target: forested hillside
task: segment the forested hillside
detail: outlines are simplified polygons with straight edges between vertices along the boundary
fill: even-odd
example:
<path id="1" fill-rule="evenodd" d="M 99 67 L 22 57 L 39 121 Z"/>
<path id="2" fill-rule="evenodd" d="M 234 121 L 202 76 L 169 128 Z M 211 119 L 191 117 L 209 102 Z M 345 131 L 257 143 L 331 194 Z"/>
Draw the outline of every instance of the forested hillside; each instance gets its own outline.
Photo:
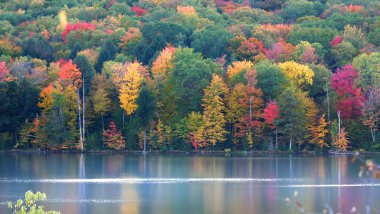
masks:
<path id="1" fill-rule="evenodd" d="M 330 149 L 347 150 L 380 150 L 378 131 L 380 115 L 380 3 L 376 0 L 244 0 L 228 1 L 220 0 L 4 0 L 0 5 L 0 149 L 62 149 L 95 150 L 100 149 L 125 150 L 141 150 L 145 139 L 149 150 L 266 150 L 270 149 L 299 151 L 308 150 L 326 151 Z"/>

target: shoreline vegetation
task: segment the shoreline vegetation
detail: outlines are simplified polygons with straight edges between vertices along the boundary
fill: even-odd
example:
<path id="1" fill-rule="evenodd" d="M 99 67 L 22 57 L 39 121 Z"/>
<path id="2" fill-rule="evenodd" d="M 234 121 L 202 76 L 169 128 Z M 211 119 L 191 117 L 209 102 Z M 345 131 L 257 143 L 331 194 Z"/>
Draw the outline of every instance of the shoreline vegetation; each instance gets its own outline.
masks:
<path id="1" fill-rule="evenodd" d="M 8 0 L 0 4 L 0 150 L 28 150 L 97 151 L 101 150 L 130 151 L 220 151 L 225 154 L 239 151 L 314 152 L 342 154 L 352 151 L 380 151 L 379 129 L 380 125 L 380 38 L 380 4 L 374 0 L 256 0 L 252 1 L 234 0 L 110 0 L 64 1 L 36 0 L 30 1 Z"/>
<path id="2" fill-rule="evenodd" d="M 376 151 L 353 151 L 342 153 L 337 153 L 326 151 L 303 151 L 299 152 L 295 151 L 249 151 L 238 150 L 230 151 L 210 150 L 190 151 L 177 150 L 169 151 L 163 151 L 153 150 L 151 151 L 146 151 L 145 154 L 162 155 L 198 155 L 202 156 L 213 155 L 223 155 L 227 156 L 232 155 L 242 156 L 251 155 L 328 155 L 332 156 L 341 155 L 352 155 L 359 156 L 357 155 L 376 154 L 380 154 L 380 152 Z M 22 150 L 13 149 L 9 150 L 0 150 L 0 153 L 9 153 L 32 154 L 133 154 L 131 155 L 140 154 L 144 155 L 144 151 L 140 150 L 125 150 L 121 151 L 113 150 L 92 150 L 88 151 L 70 150 Z"/>

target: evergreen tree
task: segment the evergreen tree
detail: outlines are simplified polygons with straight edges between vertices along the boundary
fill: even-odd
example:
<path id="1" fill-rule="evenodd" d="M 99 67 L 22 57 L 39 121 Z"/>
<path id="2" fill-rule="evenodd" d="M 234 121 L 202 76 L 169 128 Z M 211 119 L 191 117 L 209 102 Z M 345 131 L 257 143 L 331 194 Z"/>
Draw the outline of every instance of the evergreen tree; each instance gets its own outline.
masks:
<path id="1" fill-rule="evenodd" d="M 111 39 L 107 39 L 103 44 L 100 51 L 97 63 L 95 67 L 97 72 L 101 72 L 103 65 L 104 62 L 106 61 L 113 60 L 115 56 L 118 51 L 118 47 L 115 45 Z"/>
<path id="2" fill-rule="evenodd" d="M 156 108 L 155 102 L 155 98 L 153 93 L 147 86 L 143 86 L 140 91 L 138 97 L 136 101 L 137 106 L 136 115 L 138 117 L 140 124 L 143 129 L 144 135 L 144 153 L 146 150 L 146 141 L 147 137 L 146 134 L 148 126 L 153 119 Z"/>

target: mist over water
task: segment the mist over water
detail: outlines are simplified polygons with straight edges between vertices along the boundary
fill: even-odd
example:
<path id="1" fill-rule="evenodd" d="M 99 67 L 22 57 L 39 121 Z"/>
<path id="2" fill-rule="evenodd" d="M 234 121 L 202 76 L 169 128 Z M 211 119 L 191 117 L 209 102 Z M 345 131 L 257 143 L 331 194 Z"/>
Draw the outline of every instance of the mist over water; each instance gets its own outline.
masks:
<path id="1" fill-rule="evenodd" d="M 220 213 L 243 213 L 250 209 L 254 213 L 293 213 L 293 209 L 286 207 L 285 198 L 292 196 L 294 191 L 298 191 L 300 201 L 308 211 L 320 212 L 326 204 L 338 212 L 347 213 L 353 206 L 362 211 L 368 206 L 380 212 L 380 206 L 377 202 L 380 195 L 380 183 L 370 178 L 358 178 L 359 167 L 358 163 L 351 163 L 350 158 L 346 156 L 325 157 L 317 156 L 274 155 L 270 157 L 257 156 L 237 157 L 211 156 L 153 155 L 148 156 L 124 154 L 48 154 L 44 155 L 32 154 L 0 154 L 0 213 L 7 213 L 6 201 L 14 201 L 22 197 L 27 190 L 45 192 L 49 198 L 44 202 L 46 208 L 60 211 L 64 213 Z"/>

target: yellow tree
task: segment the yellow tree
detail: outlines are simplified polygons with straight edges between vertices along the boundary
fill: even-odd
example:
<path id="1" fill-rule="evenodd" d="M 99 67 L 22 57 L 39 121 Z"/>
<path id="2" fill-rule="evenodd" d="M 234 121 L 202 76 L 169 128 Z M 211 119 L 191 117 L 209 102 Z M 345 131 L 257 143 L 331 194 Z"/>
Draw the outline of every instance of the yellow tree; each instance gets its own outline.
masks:
<path id="1" fill-rule="evenodd" d="M 112 101 L 110 98 L 110 93 L 112 89 L 112 84 L 111 80 L 107 79 L 106 75 L 102 74 L 96 74 L 92 81 L 91 80 L 90 100 L 92 103 L 94 112 L 96 115 L 100 115 L 102 120 L 102 126 L 103 130 L 105 129 L 104 124 L 104 115 L 110 111 L 111 109 Z"/>
<path id="2" fill-rule="evenodd" d="M 104 115 L 109 111 L 111 104 L 111 99 L 109 98 L 106 90 L 102 88 L 98 88 L 100 89 L 96 90 L 92 98 L 93 103 L 94 111 L 96 114 L 100 114 L 102 118 L 102 125 L 104 131 Z"/>
<path id="3" fill-rule="evenodd" d="M 155 125 L 152 125 L 154 128 L 151 132 L 149 137 L 147 138 L 151 139 L 148 144 L 149 144 L 150 147 L 156 149 L 166 149 L 168 145 L 171 141 L 171 137 L 172 133 L 171 127 L 164 124 L 161 119 L 157 119 L 159 120 L 153 124 Z"/>
<path id="4" fill-rule="evenodd" d="M 206 143 L 210 143 L 213 147 L 217 142 L 223 142 L 225 139 L 224 135 L 226 134 L 226 130 L 224 128 L 226 122 L 224 114 L 225 108 L 223 101 L 223 96 L 228 90 L 221 77 L 215 74 L 214 75 L 210 84 L 204 91 L 205 92 L 204 96 L 202 100 L 203 101 L 204 113 L 203 117 L 204 123 L 204 129 L 203 134 Z"/>
<path id="5" fill-rule="evenodd" d="M 328 133 L 327 126 L 328 124 L 325 117 L 325 114 L 323 114 L 320 118 L 317 125 L 312 128 L 311 130 L 312 138 L 310 142 L 319 146 L 321 149 L 325 147 L 328 147 L 328 145 L 325 140 Z"/>
<path id="6" fill-rule="evenodd" d="M 244 72 L 252 69 L 253 67 L 253 63 L 249 61 L 243 60 L 245 61 L 236 61 L 232 63 L 232 64 L 227 67 L 227 76 L 230 82 L 232 82 L 235 77 L 240 74 L 244 73 Z"/>
<path id="7" fill-rule="evenodd" d="M 38 107 L 42 108 L 42 118 L 48 117 L 50 118 L 51 113 L 54 112 L 54 109 L 57 109 L 58 116 L 62 125 L 68 125 L 70 129 L 71 136 L 75 136 L 78 134 L 77 125 L 77 102 L 78 96 L 76 88 L 71 84 L 64 87 L 62 86 L 60 81 L 56 81 L 51 83 L 40 92 L 40 102 L 38 103 Z M 68 143 L 67 138 L 64 143 Z M 44 122 L 39 125 L 45 124 Z"/>
<path id="8" fill-rule="evenodd" d="M 175 48 L 169 45 L 164 49 L 163 49 L 156 59 L 153 63 L 152 68 L 152 73 L 154 77 L 154 79 L 160 82 L 167 79 L 174 66 L 173 60 L 173 56 L 175 51 Z"/>
<path id="9" fill-rule="evenodd" d="M 59 28 L 61 30 L 65 29 L 66 26 L 68 22 L 67 20 L 67 16 L 65 11 L 63 10 L 61 10 L 58 15 L 60 23 L 60 25 L 56 28 Z"/>
<path id="10" fill-rule="evenodd" d="M 293 61 L 287 61 L 289 62 L 280 63 L 278 64 L 281 70 L 284 74 L 289 80 L 293 86 L 298 88 L 302 88 L 307 85 L 311 85 L 313 82 L 314 73 L 308 66 L 297 63 Z"/>
<path id="11" fill-rule="evenodd" d="M 246 106 L 242 105 L 241 106 L 241 101 L 245 98 L 246 90 L 246 86 L 242 83 L 237 83 L 233 88 L 231 92 L 227 94 L 225 99 L 226 103 L 226 118 L 227 122 L 232 124 L 238 122 L 244 115 L 247 111 L 247 110 Z"/>
<path id="12" fill-rule="evenodd" d="M 318 110 L 316 105 L 314 101 L 309 97 L 307 97 L 305 93 L 302 93 L 301 100 L 302 98 L 302 103 L 305 108 L 306 112 L 305 117 L 306 115 L 306 126 L 309 131 L 316 125 L 316 117 L 318 113 Z"/>
<path id="13" fill-rule="evenodd" d="M 76 88 L 72 85 L 67 85 L 69 86 L 65 87 L 62 93 L 64 96 L 64 101 L 62 104 L 62 110 L 67 117 L 66 119 L 68 124 L 70 128 L 70 131 L 72 136 L 76 136 L 78 133 L 76 128 L 77 126 L 78 113 L 77 110 L 76 112 L 78 103 L 77 102 L 78 96 Z M 82 149 L 82 143 L 78 146 Z"/>
<path id="14" fill-rule="evenodd" d="M 154 135 L 156 135 L 157 139 L 155 143 L 157 144 L 155 145 L 153 145 L 153 147 L 161 149 L 164 143 L 165 139 L 164 130 L 164 126 L 163 122 L 159 119 L 158 120 L 155 128 L 157 129 L 153 131 Z"/>
<path id="15" fill-rule="evenodd" d="M 188 133 L 189 140 L 193 146 L 196 151 L 199 148 L 197 147 L 202 147 L 206 146 L 205 141 L 203 134 L 204 128 L 204 122 L 202 116 L 199 112 L 191 112 L 188 116 L 186 124 L 186 126 Z"/>
<path id="16" fill-rule="evenodd" d="M 83 120 L 83 127 L 82 124 L 81 103 L 80 97 L 79 90 L 82 86 L 82 77 L 81 73 L 76 64 L 72 63 L 72 60 L 68 60 L 70 61 L 64 63 L 61 68 L 59 75 L 60 81 L 62 85 L 68 87 L 70 86 L 76 91 L 77 95 L 77 101 L 78 117 L 79 135 L 80 139 L 79 144 L 80 150 L 83 151 L 84 150 L 85 130 L 85 120 Z"/>
<path id="17" fill-rule="evenodd" d="M 181 14 L 185 16 L 197 16 L 197 13 L 194 7 L 192 6 L 179 6 L 181 5 L 177 6 L 177 8 L 176 8 L 178 13 Z"/>
<path id="18" fill-rule="evenodd" d="M 347 133 L 343 127 L 340 131 L 340 132 L 336 140 L 333 144 L 337 150 L 342 152 L 346 152 L 348 147 L 348 142 L 349 144 L 347 137 Z"/>
<path id="19" fill-rule="evenodd" d="M 130 115 L 134 113 L 137 108 L 136 99 L 137 99 L 142 80 L 143 80 L 142 76 L 139 71 L 139 67 L 141 66 L 138 62 L 134 62 L 127 65 L 127 71 L 125 74 L 123 78 L 123 84 L 120 89 L 119 100 L 120 98 L 120 106 L 126 111 L 127 115 Z"/>
<path id="20" fill-rule="evenodd" d="M 48 86 L 42 89 L 39 95 L 40 99 L 40 102 L 38 103 L 38 107 L 42 108 L 43 113 L 49 112 L 53 107 L 54 105 L 54 98 L 52 95 L 54 91 L 56 91 L 55 87 L 54 87 L 53 83 L 50 83 Z"/>
<path id="21" fill-rule="evenodd" d="M 315 103 L 312 98 L 308 97 L 306 93 L 304 92 L 302 92 L 300 97 L 302 102 L 302 104 L 305 110 L 306 121 L 305 125 L 307 129 L 308 132 L 306 136 L 310 138 L 314 138 L 314 130 L 316 129 L 317 125 L 317 119 L 318 109 Z"/>
<path id="22" fill-rule="evenodd" d="M 245 99 L 245 95 L 247 90 L 245 85 L 242 83 L 237 83 L 233 88 L 226 96 L 225 100 L 226 106 L 226 121 L 229 125 L 229 131 L 232 137 L 236 136 L 235 135 L 236 129 L 235 123 L 236 125 L 244 116 L 244 115 L 248 110 L 247 106 L 243 105 L 242 105 L 241 101 Z"/>

